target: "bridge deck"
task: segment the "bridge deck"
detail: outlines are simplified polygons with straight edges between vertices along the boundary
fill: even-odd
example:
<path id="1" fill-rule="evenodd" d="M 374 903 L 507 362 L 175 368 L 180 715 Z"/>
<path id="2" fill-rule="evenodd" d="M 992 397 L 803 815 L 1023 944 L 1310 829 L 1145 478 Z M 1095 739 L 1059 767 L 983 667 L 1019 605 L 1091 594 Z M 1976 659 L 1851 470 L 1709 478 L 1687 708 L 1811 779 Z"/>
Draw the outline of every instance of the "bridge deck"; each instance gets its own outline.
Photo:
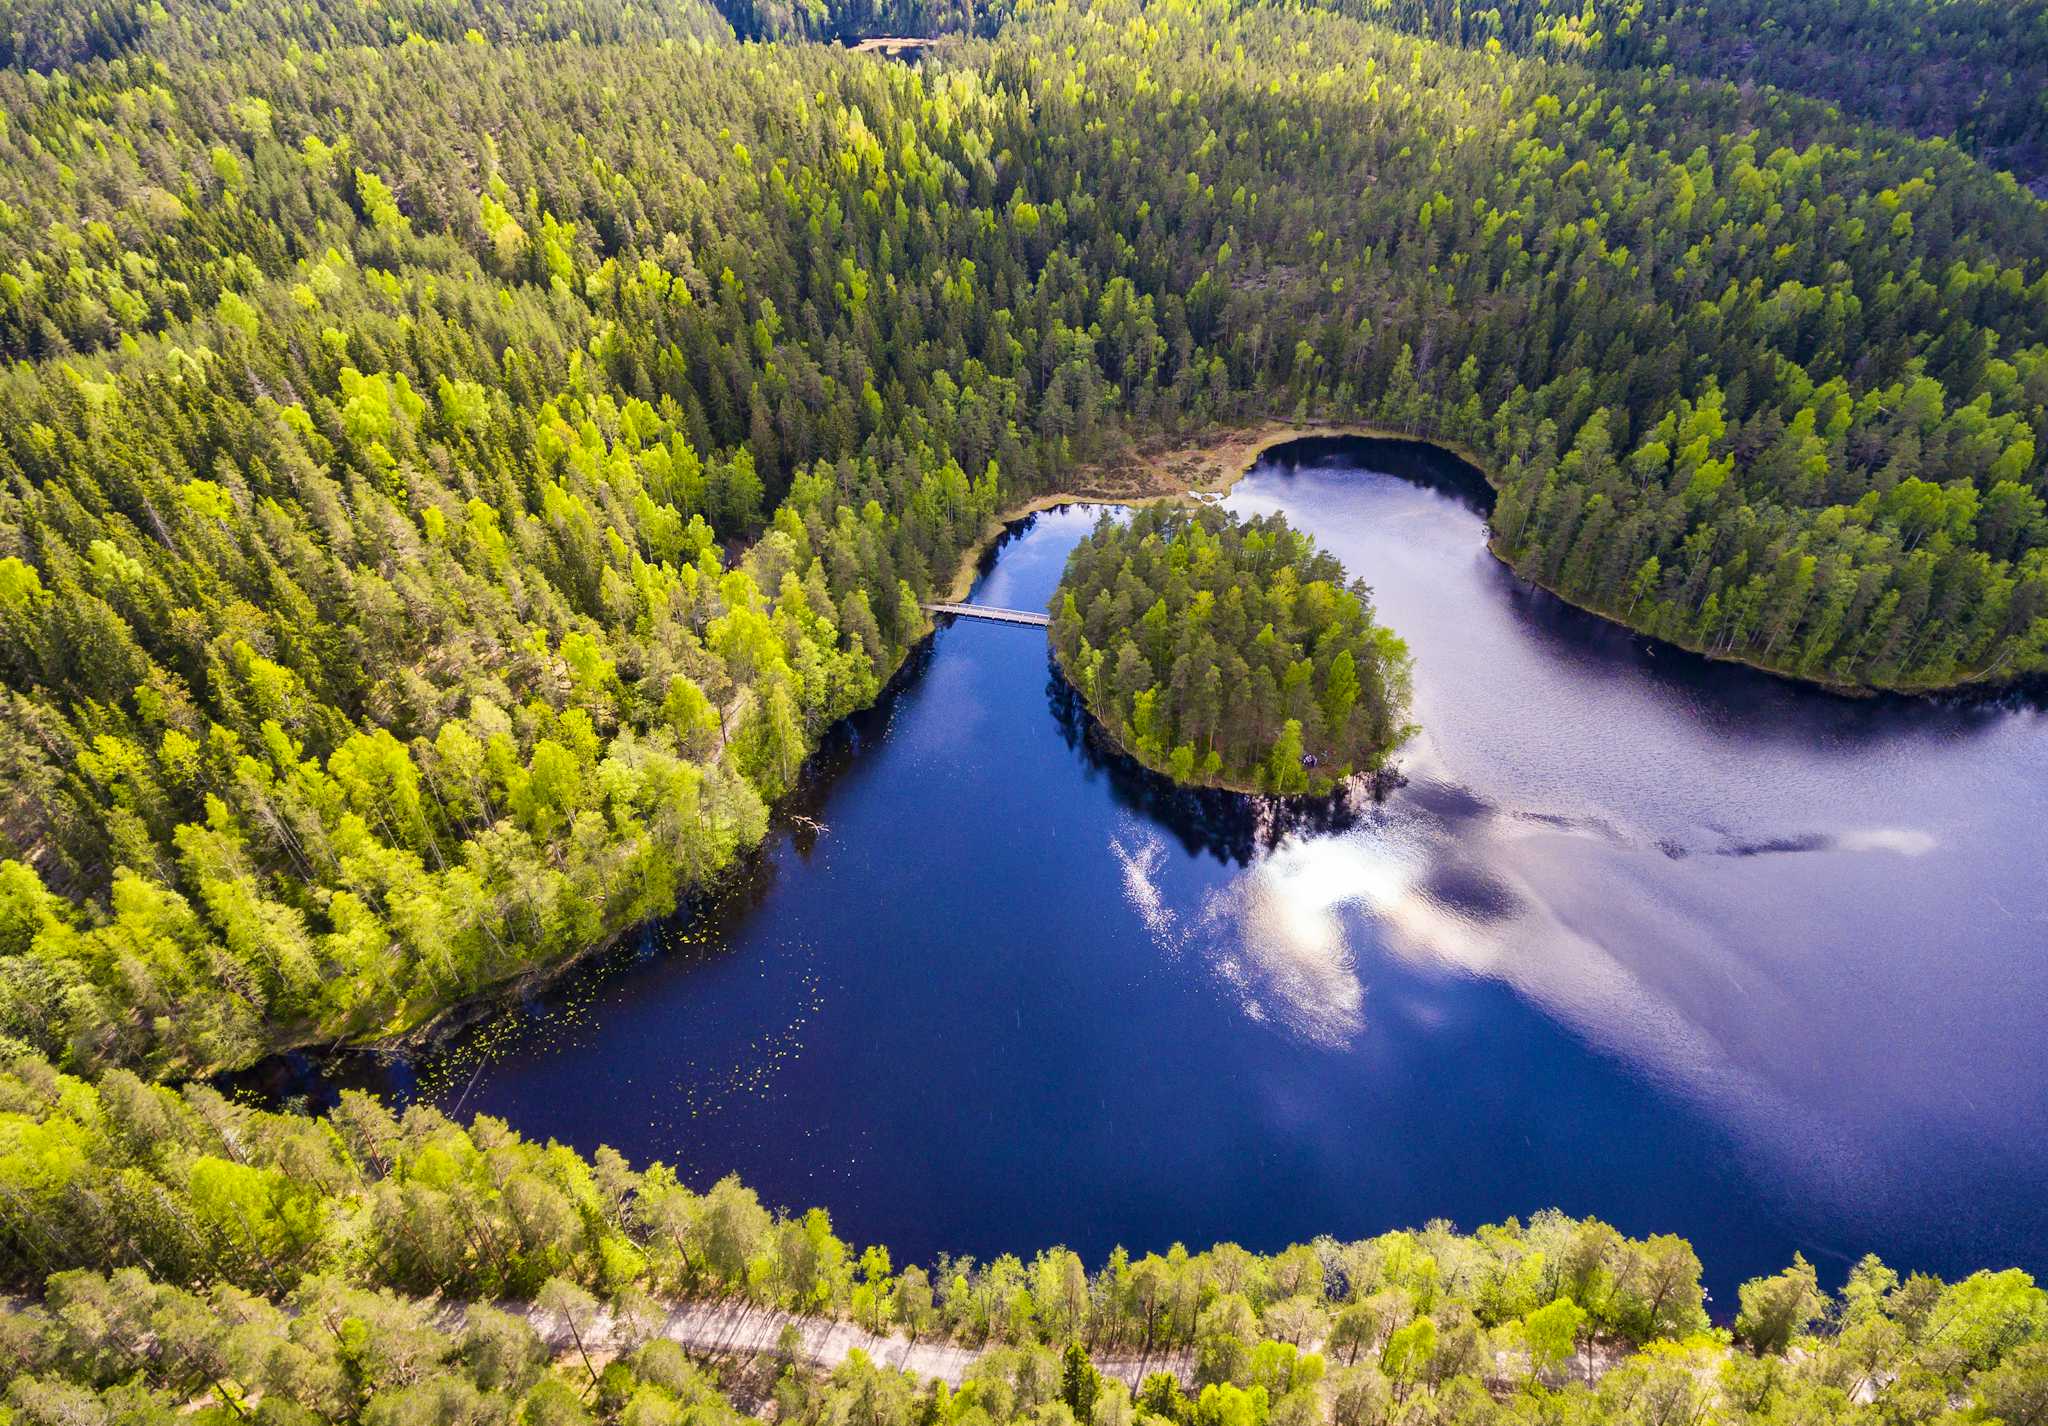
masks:
<path id="1" fill-rule="evenodd" d="M 923 606 L 928 612 L 954 615 L 997 622 L 1042 627 L 1048 626 L 1050 622 L 1047 614 L 982 605 L 955 603 L 931 603 Z"/>

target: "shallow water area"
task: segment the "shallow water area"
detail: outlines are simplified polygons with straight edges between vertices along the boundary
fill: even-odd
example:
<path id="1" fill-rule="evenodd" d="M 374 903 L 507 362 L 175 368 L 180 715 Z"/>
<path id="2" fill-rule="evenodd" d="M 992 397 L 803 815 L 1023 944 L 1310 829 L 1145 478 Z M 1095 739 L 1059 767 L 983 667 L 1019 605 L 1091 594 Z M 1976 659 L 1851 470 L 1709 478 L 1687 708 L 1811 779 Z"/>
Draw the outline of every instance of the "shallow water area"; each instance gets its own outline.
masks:
<path id="1" fill-rule="evenodd" d="M 736 1171 L 774 1204 L 827 1206 L 842 1234 L 890 1243 L 899 1261 L 1069 1245 L 1087 1256 L 1231 1238 L 1256 1248 L 1449 1218 L 1465 1227 L 1550 1206 L 1692 1239 L 1723 1311 L 1739 1281 L 1805 1252 L 1834 1280 L 1865 1250 L 1905 1268 L 2048 1267 L 2048 896 L 2038 830 L 2048 823 L 2048 717 L 2031 704 L 1842 699 L 1652 644 L 1521 584 L 1485 550 L 1483 485 L 1449 458 L 1401 443 L 1344 441 L 1282 447 L 1233 489 L 1231 509 L 1286 512 L 1372 585 L 1379 612 L 1415 650 L 1417 739 L 1399 759 L 1408 783 L 1385 800 L 1276 823 L 1246 798 L 1177 792 L 1096 746 L 1037 629 L 964 621 L 943 626 L 878 708 L 836 729 L 754 867 L 717 897 L 416 1062 L 301 1064 L 271 1077 L 272 1090 L 325 1096 L 349 1081 L 506 1118 L 527 1134 L 681 1163 L 698 1183 Z M 1041 609 L 1097 511 L 1073 506 L 1032 517 L 1002 542 L 972 599 Z"/>

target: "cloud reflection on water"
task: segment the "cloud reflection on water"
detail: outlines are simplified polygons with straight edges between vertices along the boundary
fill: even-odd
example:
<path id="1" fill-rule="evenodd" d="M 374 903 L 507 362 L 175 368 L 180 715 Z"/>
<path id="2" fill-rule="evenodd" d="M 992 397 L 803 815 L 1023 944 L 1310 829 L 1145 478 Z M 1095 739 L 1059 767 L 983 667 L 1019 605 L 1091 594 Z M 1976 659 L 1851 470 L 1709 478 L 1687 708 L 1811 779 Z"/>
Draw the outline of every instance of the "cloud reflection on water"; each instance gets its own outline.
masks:
<path id="1" fill-rule="evenodd" d="M 1774 1150 L 1786 1185 L 1836 1196 L 1866 1181 L 1875 1168 L 1870 1146 L 1838 1125 L 1815 1118 L 1786 1069 L 1786 1050 L 1798 1061 L 1804 1009 L 1773 969 L 1714 931 L 1701 890 L 1739 872 L 1721 857 L 1797 852 L 1914 857 L 1937 845 L 1927 832 L 1891 827 L 1733 838 L 1718 828 L 1699 828 L 1688 849 L 1710 854 L 1691 881 L 1672 879 L 1669 842 L 1603 819 L 1498 806 L 1454 780 L 1426 774 L 1345 830 L 1286 834 L 1212 889 L 1179 891 L 1169 841 L 1144 818 L 1127 816 L 1109 844 L 1123 872 L 1125 896 L 1169 961 L 1201 967 L 1249 1023 L 1337 1053 L 1355 1052 L 1370 1029 L 1367 1005 L 1375 956 L 1501 983 L 1642 1074 L 1701 1104 L 1713 1104 Z M 1430 1007 L 1387 1003 L 1380 1014 L 1426 1017 Z"/>
<path id="2" fill-rule="evenodd" d="M 1644 861 L 1672 856 L 1672 848 L 1595 821 L 1495 807 L 1458 785 L 1424 777 L 1365 821 L 1343 832 L 1285 836 L 1218 887 L 1175 904 L 1167 839 L 1140 818 L 1128 817 L 1109 845 L 1123 873 L 1126 898 L 1157 947 L 1174 961 L 1193 954 L 1248 1019 L 1336 1051 L 1352 1046 L 1367 1028 L 1365 959 L 1375 952 L 1444 971 L 1499 980 L 1603 1047 L 1629 1056 L 1648 1073 L 1707 1097 L 1741 1087 L 1752 1104 L 1775 1096 L 1743 1056 L 1731 1054 L 1722 1017 L 1730 986 L 1752 1011 L 1780 1010 L 1781 988 L 1759 981 L 1677 899 L 1655 895 Z M 1803 850 L 1921 856 L 1934 844 L 1926 832 L 1873 828 L 1829 836 L 1793 834 L 1697 847 L 1727 857 Z M 1703 974 L 1719 984 L 1714 996 L 1700 993 Z"/>
<path id="3" fill-rule="evenodd" d="M 1187 911 L 1169 906 L 1156 878 L 1165 861 L 1166 845 L 1160 834 L 1131 823 L 1109 844 L 1123 871 L 1127 897 L 1157 946 L 1174 959 L 1194 947 L 1219 983 L 1251 1021 L 1278 1025 L 1308 1041 L 1337 1050 L 1350 1045 L 1364 1028 L 1364 991 L 1342 910 L 1354 906 L 1372 909 L 1407 897 L 1415 868 L 1394 857 L 1374 857 L 1372 842 L 1341 836 L 1288 837 Z"/>

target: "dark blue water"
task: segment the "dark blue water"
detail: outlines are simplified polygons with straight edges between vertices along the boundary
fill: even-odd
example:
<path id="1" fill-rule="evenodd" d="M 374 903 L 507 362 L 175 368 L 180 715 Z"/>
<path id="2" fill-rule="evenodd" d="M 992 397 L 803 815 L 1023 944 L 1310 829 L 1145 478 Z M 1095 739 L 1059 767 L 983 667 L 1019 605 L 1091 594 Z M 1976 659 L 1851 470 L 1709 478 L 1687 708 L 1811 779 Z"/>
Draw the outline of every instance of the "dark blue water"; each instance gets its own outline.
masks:
<path id="1" fill-rule="evenodd" d="M 879 708 L 838 730 L 790 810 L 759 860 L 719 901 L 478 1030 L 428 1063 L 377 1068 L 380 1088 L 505 1117 L 527 1134 L 679 1163 L 700 1183 L 735 1170 L 776 1205 L 829 1207 L 842 1234 L 890 1243 L 901 1260 L 1069 1245 L 1087 1256 L 1230 1239 L 1261 1249 L 1448 1218 L 1465 1227 L 1550 1206 L 1692 1239 L 1724 1310 L 1738 1282 L 1806 1252 L 1832 1278 L 1868 1250 L 1903 1268 L 2048 1267 L 2048 898 L 2039 836 L 2048 812 L 2048 719 L 2031 707 L 1840 700 L 1653 646 L 1520 585 L 1485 552 L 1479 503 L 1446 464 L 1398 446 L 1296 447 L 1254 470 L 1228 501 L 1240 511 L 1284 510 L 1373 584 L 1381 612 L 1414 646 L 1420 738 L 1401 760 L 1410 782 L 1385 801 L 1277 827 L 1235 797 L 1182 795 L 1094 748 L 1034 629 L 965 622 L 942 628 Z M 1006 539 L 974 599 L 1041 608 L 1096 511 L 1042 514 Z"/>

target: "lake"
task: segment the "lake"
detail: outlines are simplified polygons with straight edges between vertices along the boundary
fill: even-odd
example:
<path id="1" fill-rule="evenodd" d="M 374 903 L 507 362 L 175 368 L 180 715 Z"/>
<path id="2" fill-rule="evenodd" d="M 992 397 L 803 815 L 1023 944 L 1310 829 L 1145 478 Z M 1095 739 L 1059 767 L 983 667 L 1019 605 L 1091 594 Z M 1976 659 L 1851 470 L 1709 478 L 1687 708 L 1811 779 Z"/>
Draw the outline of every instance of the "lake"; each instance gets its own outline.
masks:
<path id="1" fill-rule="evenodd" d="M 1398 758 L 1407 782 L 1382 801 L 1276 821 L 1245 798 L 1177 792 L 1096 746 L 1037 629 L 960 620 L 940 629 L 876 708 L 835 729 L 756 861 L 718 895 L 415 1063 L 298 1061 L 271 1074 L 271 1090 L 327 1098 L 343 1082 L 507 1118 L 526 1134 L 680 1163 L 698 1184 L 736 1170 L 772 1204 L 828 1207 L 841 1234 L 890 1244 L 899 1261 L 1069 1245 L 1095 1264 L 1118 1242 L 1137 1251 L 1231 1239 L 1259 1250 L 1447 1218 L 1466 1228 L 1548 1206 L 1693 1240 L 1720 1314 L 1733 1313 L 1735 1285 L 1805 1252 L 1835 1282 L 1861 1253 L 1953 1276 L 1983 1265 L 2048 1270 L 2048 900 L 2048 716 L 2028 702 L 1847 700 L 1653 644 L 1522 584 L 1485 549 L 1483 484 L 1450 458 L 1406 443 L 1313 440 L 1269 453 L 1225 501 L 1243 513 L 1283 512 L 1340 556 L 1415 652 L 1418 737 Z M 989 560 L 974 601 L 1043 609 L 1069 552 L 1101 512 L 1072 506 L 1014 526 Z"/>

